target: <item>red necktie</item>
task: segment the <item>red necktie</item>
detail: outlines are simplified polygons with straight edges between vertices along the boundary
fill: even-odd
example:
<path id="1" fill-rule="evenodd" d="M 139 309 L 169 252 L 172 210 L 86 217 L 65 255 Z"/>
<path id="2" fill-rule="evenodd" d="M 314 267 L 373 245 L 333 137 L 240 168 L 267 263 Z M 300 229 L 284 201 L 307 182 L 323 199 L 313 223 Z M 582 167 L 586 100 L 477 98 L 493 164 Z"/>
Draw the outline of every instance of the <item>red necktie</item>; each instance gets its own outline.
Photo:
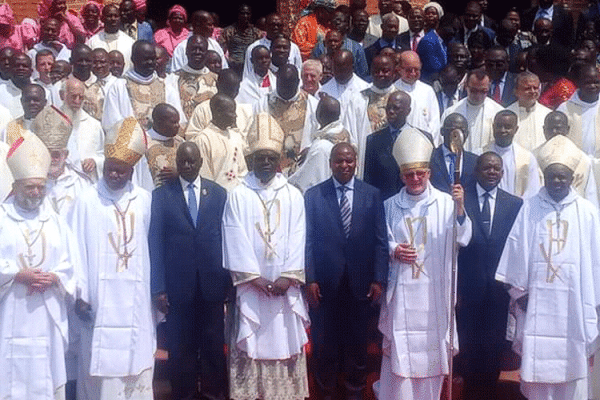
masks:
<path id="1" fill-rule="evenodd" d="M 497 103 L 501 103 L 501 95 L 500 86 L 500 82 L 499 80 L 494 83 L 495 85 L 494 90 L 492 94 L 492 99 L 496 101 Z"/>
<path id="2" fill-rule="evenodd" d="M 261 84 L 261 87 L 266 88 L 264 87 L 269 87 L 271 86 L 270 81 L 268 73 L 264 78 Z"/>
<path id="3" fill-rule="evenodd" d="M 417 48 L 417 45 L 418 35 L 415 34 L 413 37 L 412 46 L 410 47 L 413 49 L 411 50 L 416 52 Z"/>

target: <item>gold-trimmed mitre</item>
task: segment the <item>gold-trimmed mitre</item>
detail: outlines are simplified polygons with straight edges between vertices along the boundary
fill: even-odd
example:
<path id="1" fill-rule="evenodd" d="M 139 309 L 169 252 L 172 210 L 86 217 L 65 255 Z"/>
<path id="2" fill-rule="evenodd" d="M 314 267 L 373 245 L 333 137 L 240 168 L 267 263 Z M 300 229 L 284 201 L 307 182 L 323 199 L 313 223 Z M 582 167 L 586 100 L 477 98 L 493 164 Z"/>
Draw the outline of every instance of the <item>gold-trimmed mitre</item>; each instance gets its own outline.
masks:
<path id="1" fill-rule="evenodd" d="M 32 122 L 31 131 L 35 133 L 50 150 L 57 150 L 66 149 L 73 128 L 72 123 L 68 116 L 54 106 L 51 105 L 44 108 L 36 117 Z"/>
<path id="2" fill-rule="evenodd" d="M 8 152 L 6 161 L 15 181 L 32 178 L 46 178 L 48 173 L 51 162 L 50 152 L 44 143 L 36 135 L 27 135 L 27 137 L 21 137 L 14 141 Z"/>
<path id="3" fill-rule="evenodd" d="M 579 164 L 581 156 L 581 150 L 568 138 L 562 135 L 557 135 L 546 142 L 539 147 L 536 152 L 536 156 L 540 167 L 543 171 L 549 166 L 556 163 L 564 165 L 574 172 Z"/>
<path id="4" fill-rule="evenodd" d="M 255 118 L 251 126 L 248 138 L 249 145 L 248 154 L 252 154 L 259 150 L 272 150 L 278 153 L 281 153 L 283 149 L 284 133 L 277 121 L 269 113 L 259 113 Z"/>
<path id="5" fill-rule="evenodd" d="M 393 156 L 401 170 L 412 168 L 428 168 L 433 148 L 431 141 L 421 132 L 417 129 L 409 127 L 402 130 L 395 141 L 392 152 Z"/>
<path id="6" fill-rule="evenodd" d="M 105 157 L 120 160 L 133 167 L 145 153 L 148 145 L 148 140 L 145 132 L 140 125 L 135 117 L 129 117 L 117 123 L 106 133 L 105 148 Z"/>

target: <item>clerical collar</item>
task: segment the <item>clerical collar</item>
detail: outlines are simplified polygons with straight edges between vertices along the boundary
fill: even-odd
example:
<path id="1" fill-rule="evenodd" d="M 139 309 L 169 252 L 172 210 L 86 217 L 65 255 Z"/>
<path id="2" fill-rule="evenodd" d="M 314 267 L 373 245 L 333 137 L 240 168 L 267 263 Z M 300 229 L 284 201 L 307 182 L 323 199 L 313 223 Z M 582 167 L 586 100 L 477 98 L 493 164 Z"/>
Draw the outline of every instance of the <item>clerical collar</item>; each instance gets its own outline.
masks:
<path id="1" fill-rule="evenodd" d="M 287 183 L 287 179 L 281 173 L 277 173 L 271 181 L 265 184 L 264 184 L 255 176 L 254 172 L 250 172 L 246 177 L 243 182 L 248 188 L 254 191 L 270 189 L 277 190 L 281 189 Z"/>
<path id="2" fill-rule="evenodd" d="M 129 180 L 124 187 L 118 190 L 113 190 L 109 188 L 106 182 L 104 177 L 102 177 L 97 184 L 98 191 L 101 196 L 106 198 L 114 202 L 119 202 L 124 195 L 129 192 L 133 189 L 133 184 Z"/>
<path id="3" fill-rule="evenodd" d="M 514 142 L 509 145 L 510 146 L 502 147 L 500 146 L 495 142 L 493 143 L 494 151 L 500 155 L 504 154 L 512 150 Z"/>
<path id="4" fill-rule="evenodd" d="M 519 110 L 524 111 L 528 113 L 534 112 L 536 107 L 537 101 L 530 107 L 522 106 L 521 104 L 517 105 L 519 106 Z"/>
<path id="5" fill-rule="evenodd" d="M 594 107 L 598 104 L 598 100 L 597 100 L 593 102 L 587 102 L 582 100 L 579 95 L 579 90 L 577 90 L 571 98 L 570 100 L 574 103 L 579 105 L 585 108 L 589 108 Z"/>
<path id="6" fill-rule="evenodd" d="M 372 92 L 380 94 L 386 94 L 390 93 L 395 90 L 395 88 L 393 84 L 387 87 L 382 89 L 377 87 L 373 84 L 371 84 L 370 88 L 369 88 Z"/>
<path id="7" fill-rule="evenodd" d="M 484 106 L 485 102 L 485 101 L 478 105 L 472 104 L 468 98 L 467 96 L 466 101 L 466 103 L 468 107 L 475 108 L 482 108 Z"/>
<path id="8" fill-rule="evenodd" d="M 417 195 L 409 194 L 411 193 L 406 192 L 407 198 L 408 200 L 412 202 L 417 203 L 428 198 L 430 194 L 431 190 L 429 183 L 428 182 L 426 189 L 421 193 Z"/>
<path id="9" fill-rule="evenodd" d="M 147 131 L 148 137 L 149 135 L 151 139 L 159 141 L 168 141 L 173 139 L 173 137 L 169 137 L 162 135 L 156 131 L 152 128 L 151 129 Z"/>
<path id="10" fill-rule="evenodd" d="M 181 69 L 186 72 L 192 74 L 199 75 L 203 75 L 208 73 L 209 71 L 209 69 L 205 66 L 201 69 L 200 70 L 192 68 L 189 64 L 185 64 Z"/>
<path id="11" fill-rule="evenodd" d="M 287 100 L 282 98 L 276 90 L 270 93 L 270 94 L 278 98 L 284 102 L 289 103 L 290 103 L 294 102 L 298 100 L 300 94 L 299 89 L 296 93 L 292 98 L 288 99 Z"/>
<path id="12" fill-rule="evenodd" d="M 46 221 L 50 218 L 50 214 L 48 210 L 47 200 L 45 198 L 37 210 L 31 211 L 25 210 L 17 206 L 14 195 L 9 196 L 1 206 L 9 217 L 16 221 L 20 221 L 37 219 L 41 221 Z"/>
<path id="13" fill-rule="evenodd" d="M 396 84 L 399 88 L 405 91 L 411 91 L 415 89 L 416 85 L 416 81 L 412 84 L 406 82 L 399 78 Z"/>
<path id="14" fill-rule="evenodd" d="M 126 76 L 134 81 L 138 83 L 147 84 L 151 83 L 159 76 L 154 71 L 151 76 L 145 77 L 139 74 L 132 68 L 125 73 L 125 77 Z"/>
<path id="15" fill-rule="evenodd" d="M 571 203 L 577 199 L 578 195 L 572 187 L 569 188 L 569 194 L 559 202 L 557 202 L 553 199 L 549 195 L 545 186 L 540 189 L 539 194 L 542 200 L 550 204 L 555 208 L 557 206 L 561 206 L 561 208 Z M 556 210 L 559 211 L 561 210 Z"/>

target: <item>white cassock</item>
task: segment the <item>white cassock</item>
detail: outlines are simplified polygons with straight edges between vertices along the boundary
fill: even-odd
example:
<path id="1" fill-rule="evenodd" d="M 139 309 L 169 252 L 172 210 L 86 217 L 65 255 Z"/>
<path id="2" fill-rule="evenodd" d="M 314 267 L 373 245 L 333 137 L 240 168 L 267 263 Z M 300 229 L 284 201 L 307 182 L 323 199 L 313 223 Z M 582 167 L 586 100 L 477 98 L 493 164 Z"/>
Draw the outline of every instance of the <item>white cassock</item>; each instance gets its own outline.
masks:
<path id="1" fill-rule="evenodd" d="M 136 117 L 128 90 L 127 79 L 123 78 L 119 78 L 111 85 L 106 94 L 102 119 L 102 126 L 105 131 L 109 130 L 115 124 L 130 116 Z M 143 77 L 136 73 L 133 69 L 125 73 L 126 78 L 139 85 L 150 85 L 156 80 L 163 82 L 165 102 L 176 108 L 180 116 L 180 122 L 186 124 L 186 120 L 182 108 L 178 89 L 164 84 L 164 80 L 155 73 L 148 77 Z M 148 103 L 150 112 L 149 118 L 151 118 L 151 109 L 161 101 L 157 98 L 150 99 L 142 99 Z M 146 130 L 142 121 L 139 122 Z"/>
<path id="2" fill-rule="evenodd" d="M 600 304 L 600 294 L 598 290 L 600 257 L 599 242 L 600 222 L 596 208 L 572 190 L 564 199 L 557 203 L 549 197 L 545 187 L 538 194 L 524 203 L 507 239 L 496 274 L 496 279 L 511 286 L 509 292 L 513 300 L 528 295 L 527 311 L 518 322 L 513 347 L 522 357 L 520 372 L 522 393 L 529 399 L 587 399 L 588 358 L 597 350 L 598 328 L 597 310 Z"/>
<path id="3" fill-rule="evenodd" d="M 300 286 L 296 284 L 291 285 L 284 296 L 268 296 L 254 286 L 250 281 L 261 276 L 274 282 L 279 277 L 290 278 L 303 284 L 305 280 L 304 259 L 305 237 L 305 225 L 304 202 L 300 191 L 287 182 L 279 172 L 268 185 L 263 185 L 251 172 L 242 183 L 229 193 L 223 217 L 223 244 L 224 268 L 230 271 L 237 289 L 236 306 L 237 317 L 235 323 L 237 328 L 232 336 L 232 347 L 230 351 L 230 368 L 232 376 L 240 377 L 232 380 L 230 398 L 291 398 L 288 391 L 292 382 L 297 392 L 294 398 L 308 398 L 308 384 L 303 346 L 309 341 L 305 330 L 309 325 L 309 317 Z M 245 376 L 249 369 L 260 371 L 255 379 Z M 271 384 L 264 384 L 263 392 L 259 392 L 257 379 Z M 287 397 L 276 397 L 280 393 L 288 393 Z M 285 377 L 276 374 L 283 369 Z"/>
<path id="4" fill-rule="evenodd" d="M 188 59 L 186 53 L 186 49 L 189 37 L 176 46 L 169 64 L 169 72 L 175 72 L 181 69 L 183 66 L 188 64 Z M 229 68 L 227 60 L 225 56 L 222 48 L 218 42 L 212 37 L 207 38 L 208 46 L 208 50 L 212 50 L 216 52 L 221 57 L 222 65 L 222 69 L 226 69 Z M 192 33 L 189 34 L 192 36 Z"/>
<path id="5" fill-rule="evenodd" d="M 37 216 L 17 211 L 12 197 L 0 206 L 0 372 L 0 399 L 26 399 L 47 400 L 64 399 L 65 394 L 66 374 L 64 353 L 68 344 L 67 299 L 75 295 L 76 286 L 77 244 L 66 222 L 43 203 Z M 29 293 L 28 287 L 14 281 L 16 274 L 26 268 L 33 268 L 56 274 L 60 283 L 48 289 L 43 293 Z"/>
<path id="6" fill-rule="evenodd" d="M 534 105 L 531 109 L 520 106 L 518 100 L 507 107 L 508 110 L 512 111 L 517 115 L 518 123 L 518 130 L 513 140 L 527 150 L 532 151 L 543 144 L 546 140 L 543 131 L 544 119 L 552 110 L 537 102 Z"/>
<path id="7" fill-rule="evenodd" d="M 250 104 L 252 106 L 270 93 L 276 91 L 276 77 L 272 71 L 268 70 L 267 73 L 270 85 L 264 88 L 262 84 L 266 77 L 261 77 L 255 73 L 253 73 L 243 79 L 240 84 L 239 92 L 235 99 L 237 103 Z"/>
<path id="8" fill-rule="evenodd" d="M 514 142 L 510 146 L 504 147 L 499 147 L 493 140 L 481 150 L 477 150 L 475 154 L 481 154 L 488 151 L 493 151 L 502 157 L 504 173 L 498 187 L 513 195 L 526 199 L 532 197 L 538 193 L 543 184 L 542 173 L 535 157 L 532 153 Z"/>
<path id="9" fill-rule="evenodd" d="M 156 343 L 150 296 L 150 262 L 147 238 L 149 226 L 151 194 L 129 182 L 123 190 L 116 193 L 109 190 L 102 178 L 98 183 L 84 192 L 76 202 L 71 223 L 73 230 L 78 237 L 83 266 L 81 299 L 91 305 L 94 321 L 83 326 L 81 332 L 81 358 L 78 382 L 78 400 L 119 399 L 153 400 L 152 380 Z"/>
<path id="10" fill-rule="evenodd" d="M 379 38 L 382 36 L 381 24 L 382 22 L 382 17 L 380 14 L 370 15 L 369 24 L 366 32 Z M 399 30 L 398 34 L 405 32 L 409 30 L 408 22 L 407 19 L 392 12 L 398 18 L 399 24 Z"/>
<path id="11" fill-rule="evenodd" d="M 212 120 L 212 113 L 210 107 L 210 101 L 207 100 L 197 105 L 188 122 L 188 123 L 184 136 L 187 141 L 196 136 L 210 124 Z M 252 105 L 238 102 L 236 99 L 236 125 L 245 140 L 247 136 L 253 121 L 253 114 Z"/>
<path id="12" fill-rule="evenodd" d="M 233 190 L 244 178 L 248 172 L 244 156 L 247 146 L 247 142 L 244 137 L 237 128 L 228 128 L 224 130 L 219 128 L 211 123 L 199 134 L 190 140 L 198 146 L 203 161 L 200 171 L 201 176 L 214 181 L 229 191 Z"/>
<path id="13" fill-rule="evenodd" d="M 102 175 L 104 160 L 104 137 L 105 135 L 100 122 L 91 116 L 81 108 L 74 116 L 70 113 L 73 126 L 71 135 L 68 142 L 67 149 L 69 150 L 68 161 L 76 168 L 80 171 L 83 171 L 82 166 L 82 162 L 87 159 L 93 159 L 96 165 L 96 175 L 89 177 L 96 182 Z"/>
<path id="14" fill-rule="evenodd" d="M 10 120 L 23 116 L 24 112 L 23 108 L 21 104 L 21 89 L 16 86 L 11 80 L 7 80 L 6 84 L 0 84 L 0 105 L 4 107 L 9 113 L 11 117 Z"/>
<path id="15" fill-rule="evenodd" d="M 93 50 L 99 48 L 106 50 L 108 52 L 116 50 L 122 54 L 125 61 L 124 72 L 128 71 L 133 65 L 131 59 L 132 47 L 135 42 L 136 41 L 124 32 L 120 30 L 113 34 L 107 33 L 103 30 L 89 38 L 85 43 Z"/>
<path id="16" fill-rule="evenodd" d="M 584 102 L 579 97 L 577 90 L 570 99 L 560 105 L 557 110 L 566 114 L 569 120 L 570 129 L 567 137 L 572 140 L 575 144 L 587 154 L 595 158 L 600 158 L 600 102 L 598 101 L 591 103 Z"/>
<path id="17" fill-rule="evenodd" d="M 252 50 L 256 47 L 260 45 L 264 46 L 270 51 L 271 44 L 271 40 L 265 37 L 264 37 L 257 40 L 248 46 L 245 57 L 243 73 L 243 79 L 250 75 L 254 72 L 253 67 L 251 60 Z M 301 74 L 302 67 L 302 59 L 300 51 L 298 47 L 295 43 L 290 41 L 290 53 L 288 59 L 288 64 L 294 65 Z"/>
<path id="18" fill-rule="evenodd" d="M 384 202 L 391 257 L 399 243 L 412 243 L 418 252 L 417 261 L 412 265 L 401 263 L 397 258 L 391 258 L 386 295 L 382 305 L 378 328 L 383 334 L 383 357 L 378 399 L 438 399 L 440 394 L 443 376 L 449 373 L 449 331 L 451 322 L 455 326 L 455 321 L 449 321 L 450 286 L 452 270 L 453 225 L 455 204 L 451 197 L 428 184 L 426 191 L 418 196 L 409 195 L 405 188 Z M 466 246 L 471 238 L 472 224 L 466 215 L 462 224 L 457 223 L 458 232 L 457 241 L 462 246 Z M 458 351 L 458 338 L 454 335 L 454 350 Z M 425 391 L 419 395 L 420 389 Z"/>
<path id="19" fill-rule="evenodd" d="M 443 114 L 441 120 L 442 125 L 446 117 L 453 113 L 457 113 L 463 116 L 467 119 L 469 130 L 469 134 L 464 145 L 464 150 L 468 151 L 475 152 L 479 149 L 484 147 L 493 140 L 493 132 L 492 127 L 494 118 L 497 113 L 503 109 L 503 107 L 490 98 L 486 97 L 483 104 L 478 106 L 474 106 L 469 103 L 467 97 L 461 100 L 453 106 L 447 109 Z"/>
<path id="20" fill-rule="evenodd" d="M 412 85 L 410 85 L 400 79 L 395 84 L 396 88 L 405 92 L 411 96 L 411 111 L 407 118 L 407 122 L 415 127 L 431 134 L 434 140 L 435 147 L 439 146 L 442 142 L 440 131 L 441 125 L 439 115 L 440 115 L 439 106 L 436 94 L 431 86 L 418 80 Z"/>
<path id="21" fill-rule="evenodd" d="M 304 161 L 296 171 L 288 178 L 288 182 L 299 188 L 303 193 L 311 187 L 328 179 L 331 175 L 331 170 L 329 162 L 331 151 L 334 145 L 338 143 L 350 141 L 349 133 L 344 127 L 339 119 L 312 133 L 311 138 L 311 143 Z"/>
<path id="22" fill-rule="evenodd" d="M 10 148 L 6 143 L 0 141 L 0 203 L 4 201 L 12 191 L 12 184 L 14 180 L 11 172 L 6 161 L 7 154 Z"/>

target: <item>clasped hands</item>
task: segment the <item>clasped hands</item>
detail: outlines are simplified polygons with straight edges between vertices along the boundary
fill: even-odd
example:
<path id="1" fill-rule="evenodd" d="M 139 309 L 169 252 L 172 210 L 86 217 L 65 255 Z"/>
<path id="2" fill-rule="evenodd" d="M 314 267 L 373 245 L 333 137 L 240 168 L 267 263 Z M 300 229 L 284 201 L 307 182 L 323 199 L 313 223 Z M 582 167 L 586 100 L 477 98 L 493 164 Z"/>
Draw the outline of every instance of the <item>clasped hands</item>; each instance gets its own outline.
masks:
<path id="1" fill-rule="evenodd" d="M 31 268 L 24 268 L 15 277 L 15 281 L 28 286 L 28 294 L 36 293 L 42 293 L 54 285 L 58 284 L 59 280 L 56 274 L 49 272 L 45 272 Z"/>
<path id="2" fill-rule="evenodd" d="M 290 286 L 292 286 L 294 282 L 291 278 L 279 277 L 273 282 L 263 277 L 259 277 L 249 282 L 258 289 L 262 291 L 269 296 L 281 296 L 285 294 Z"/>

